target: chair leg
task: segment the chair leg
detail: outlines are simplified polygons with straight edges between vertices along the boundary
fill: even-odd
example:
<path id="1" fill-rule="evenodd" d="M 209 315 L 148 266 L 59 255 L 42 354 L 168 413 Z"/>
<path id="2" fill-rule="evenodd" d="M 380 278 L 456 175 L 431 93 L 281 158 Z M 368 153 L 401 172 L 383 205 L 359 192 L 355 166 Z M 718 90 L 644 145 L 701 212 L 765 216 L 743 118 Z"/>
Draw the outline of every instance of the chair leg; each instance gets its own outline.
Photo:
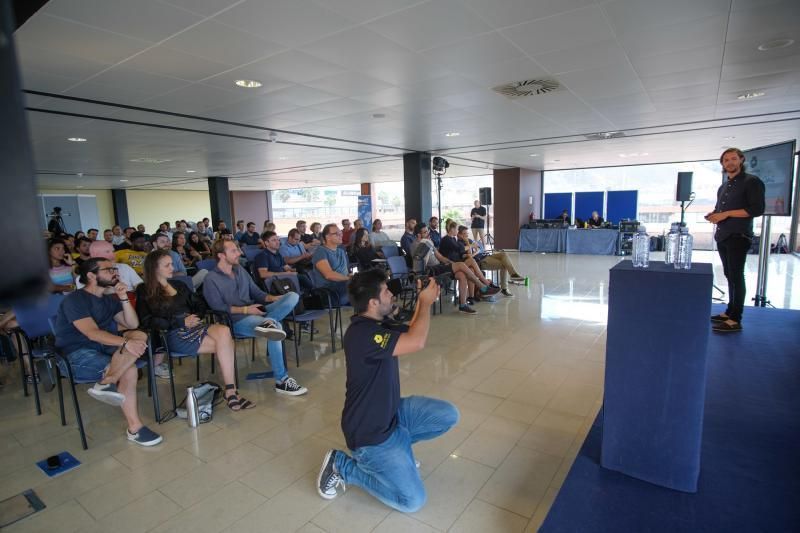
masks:
<path id="1" fill-rule="evenodd" d="M 235 385 L 238 390 L 239 384 L 238 364 L 235 355 L 235 351 L 234 354 L 234 371 Z"/>
<path id="2" fill-rule="evenodd" d="M 32 379 L 32 385 L 34 393 L 35 404 L 37 416 L 42 414 L 41 406 L 41 402 L 37 383 L 38 375 L 35 367 L 33 355 L 31 352 L 28 357 Z"/>
<path id="3" fill-rule="evenodd" d="M 339 331 L 340 340 L 340 344 L 343 348 L 343 332 L 342 315 L 341 308 L 337 308 L 337 315 Z"/>
<path id="4" fill-rule="evenodd" d="M 84 450 L 88 450 L 88 446 L 84 427 L 79 405 L 74 379 L 70 370 L 69 377 L 73 402 L 77 423 L 80 434 L 82 446 Z"/>
<path id="5" fill-rule="evenodd" d="M 256 340 L 254 336 L 252 339 L 251 337 L 251 361 L 254 361 L 255 359 L 255 354 Z"/>
<path id="6" fill-rule="evenodd" d="M 198 356 L 196 358 L 196 381 L 199 382 L 200 378 L 200 356 L 198 353 Z"/>
<path id="7" fill-rule="evenodd" d="M 329 308 L 329 315 L 330 331 L 331 341 L 332 353 L 336 352 L 335 332 L 334 321 L 333 310 Z"/>
<path id="8" fill-rule="evenodd" d="M 167 355 L 169 371 L 170 371 L 170 384 L 171 396 L 172 400 L 173 412 L 175 412 L 177 408 L 177 402 L 175 385 L 174 378 L 174 368 L 173 359 L 168 351 Z M 199 364 L 198 366 L 198 373 L 199 371 Z M 199 355 L 198 358 L 199 361 Z"/>
<path id="9" fill-rule="evenodd" d="M 294 334 L 294 345 L 296 361 L 296 367 L 300 367 L 299 350 L 299 336 L 301 335 L 300 330 L 301 330 L 299 322 L 293 322 Z"/>
<path id="10" fill-rule="evenodd" d="M 214 374 L 215 374 L 215 359 L 212 353 L 211 362 L 211 373 Z M 198 382 L 199 380 L 199 375 L 198 377 Z"/>
<path id="11" fill-rule="evenodd" d="M 59 406 L 61 421 L 61 426 L 66 426 L 65 409 L 63 396 L 63 392 L 62 377 L 58 364 L 56 365 L 57 379 L 57 384 L 58 394 Z"/>

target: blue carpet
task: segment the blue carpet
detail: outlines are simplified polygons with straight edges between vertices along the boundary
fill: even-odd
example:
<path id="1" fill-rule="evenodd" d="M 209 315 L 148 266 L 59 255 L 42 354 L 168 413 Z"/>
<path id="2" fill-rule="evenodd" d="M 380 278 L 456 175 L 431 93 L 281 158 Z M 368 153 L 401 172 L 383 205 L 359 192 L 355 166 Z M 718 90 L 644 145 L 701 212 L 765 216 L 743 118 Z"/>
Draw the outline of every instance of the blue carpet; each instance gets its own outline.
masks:
<path id="1" fill-rule="evenodd" d="M 747 307 L 745 311 L 744 332 L 732 334 L 712 334 L 709 340 L 708 373 L 700 476 L 697 494 L 688 494 L 663 488 L 600 467 L 602 410 L 588 436 L 539 532 L 800 532 L 800 311 Z M 721 312 L 725 307 L 716 305 L 713 312 Z"/>

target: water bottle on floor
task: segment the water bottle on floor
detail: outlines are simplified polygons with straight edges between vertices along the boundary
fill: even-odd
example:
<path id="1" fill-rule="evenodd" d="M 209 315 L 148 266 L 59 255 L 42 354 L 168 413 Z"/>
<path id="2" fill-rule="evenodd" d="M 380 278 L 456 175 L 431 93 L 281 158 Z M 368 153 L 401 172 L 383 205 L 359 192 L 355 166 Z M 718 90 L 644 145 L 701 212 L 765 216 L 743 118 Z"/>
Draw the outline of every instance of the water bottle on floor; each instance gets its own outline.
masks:
<path id="1" fill-rule="evenodd" d="M 194 387 L 187 387 L 186 402 L 187 420 L 188 426 L 194 428 L 198 426 L 200 422 L 199 407 Z"/>
<path id="2" fill-rule="evenodd" d="M 665 240 L 665 264 L 674 264 L 676 258 L 678 241 L 680 233 L 680 223 L 672 223 L 668 234 Z"/>
<path id="3" fill-rule="evenodd" d="M 640 226 L 637 233 L 633 239 L 633 266 L 637 268 L 647 268 L 649 265 L 649 242 L 650 240 L 644 228 Z"/>
<path id="4" fill-rule="evenodd" d="M 676 269 L 691 269 L 691 259 L 693 243 L 693 238 L 688 231 L 688 227 L 683 226 L 680 230 L 680 235 L 678 241 L 678 247 L 676 259 L 674 265 Z"/>

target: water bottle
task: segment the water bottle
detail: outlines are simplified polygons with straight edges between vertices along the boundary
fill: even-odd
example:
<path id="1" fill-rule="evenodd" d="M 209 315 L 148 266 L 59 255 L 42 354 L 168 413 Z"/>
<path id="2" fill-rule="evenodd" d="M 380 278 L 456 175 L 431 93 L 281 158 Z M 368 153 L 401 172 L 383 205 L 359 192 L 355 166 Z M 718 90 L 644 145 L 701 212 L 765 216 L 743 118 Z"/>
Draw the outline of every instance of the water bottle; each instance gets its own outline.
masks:
<path id="1" fill-rule="evenodd" d="M 646 233 L 644 228 L 640 227 L 633 239 L 633 266 L 639 268 L 647 268 L 649 265 L 649 237 Z"/>
<path id="2" fill-rule="evenodd" d="M 693 243 L 693 237 L 688 232 L 688 228 L 684 226 L 680 230 L 680 235 L 678 241 L 678 245 L 676 259 L 674 265 L 675 269 L 691 269 L 691 259 Z"/>
<path id="3" fill-rule="evenodd" d="M 672 223 L 670 229 L 669 233 L 666 238 L 665 247 L 665 265 L 674 264 L 676 259 L 680 224 L 678 223 Z"/>
<path id="4" fill-rule="evenodd" d="M 194 428 L 198 426 L 200 422 L 199 408 L 197 398 L 193 387 L 187 387 L 186 400 L 187 421 L 189 427 Z"/>

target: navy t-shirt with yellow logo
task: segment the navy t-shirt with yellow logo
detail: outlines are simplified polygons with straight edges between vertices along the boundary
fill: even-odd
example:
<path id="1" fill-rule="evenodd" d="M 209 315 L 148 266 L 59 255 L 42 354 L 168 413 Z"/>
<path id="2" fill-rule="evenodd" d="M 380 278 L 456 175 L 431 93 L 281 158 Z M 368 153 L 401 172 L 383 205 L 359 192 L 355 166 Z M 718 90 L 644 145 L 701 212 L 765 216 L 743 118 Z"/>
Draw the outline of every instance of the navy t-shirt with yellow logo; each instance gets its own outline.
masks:
<path id="1" fill-rule="evenodd" d="M 353 317 L 344 337 L 344 347 L 346 358 L 347 375 L 345 404 L 342 415 L 342 428 L 348 447 L 352 450 L 360 447 L 380 444 L 388 438 L 397 425 L 397 413 L 400 401 L 400 388 L 398 362 L 393 353 L 400 334 L 409 330 L 407 326 L 381 323 L 373 319 L 357 315 Z"/>

